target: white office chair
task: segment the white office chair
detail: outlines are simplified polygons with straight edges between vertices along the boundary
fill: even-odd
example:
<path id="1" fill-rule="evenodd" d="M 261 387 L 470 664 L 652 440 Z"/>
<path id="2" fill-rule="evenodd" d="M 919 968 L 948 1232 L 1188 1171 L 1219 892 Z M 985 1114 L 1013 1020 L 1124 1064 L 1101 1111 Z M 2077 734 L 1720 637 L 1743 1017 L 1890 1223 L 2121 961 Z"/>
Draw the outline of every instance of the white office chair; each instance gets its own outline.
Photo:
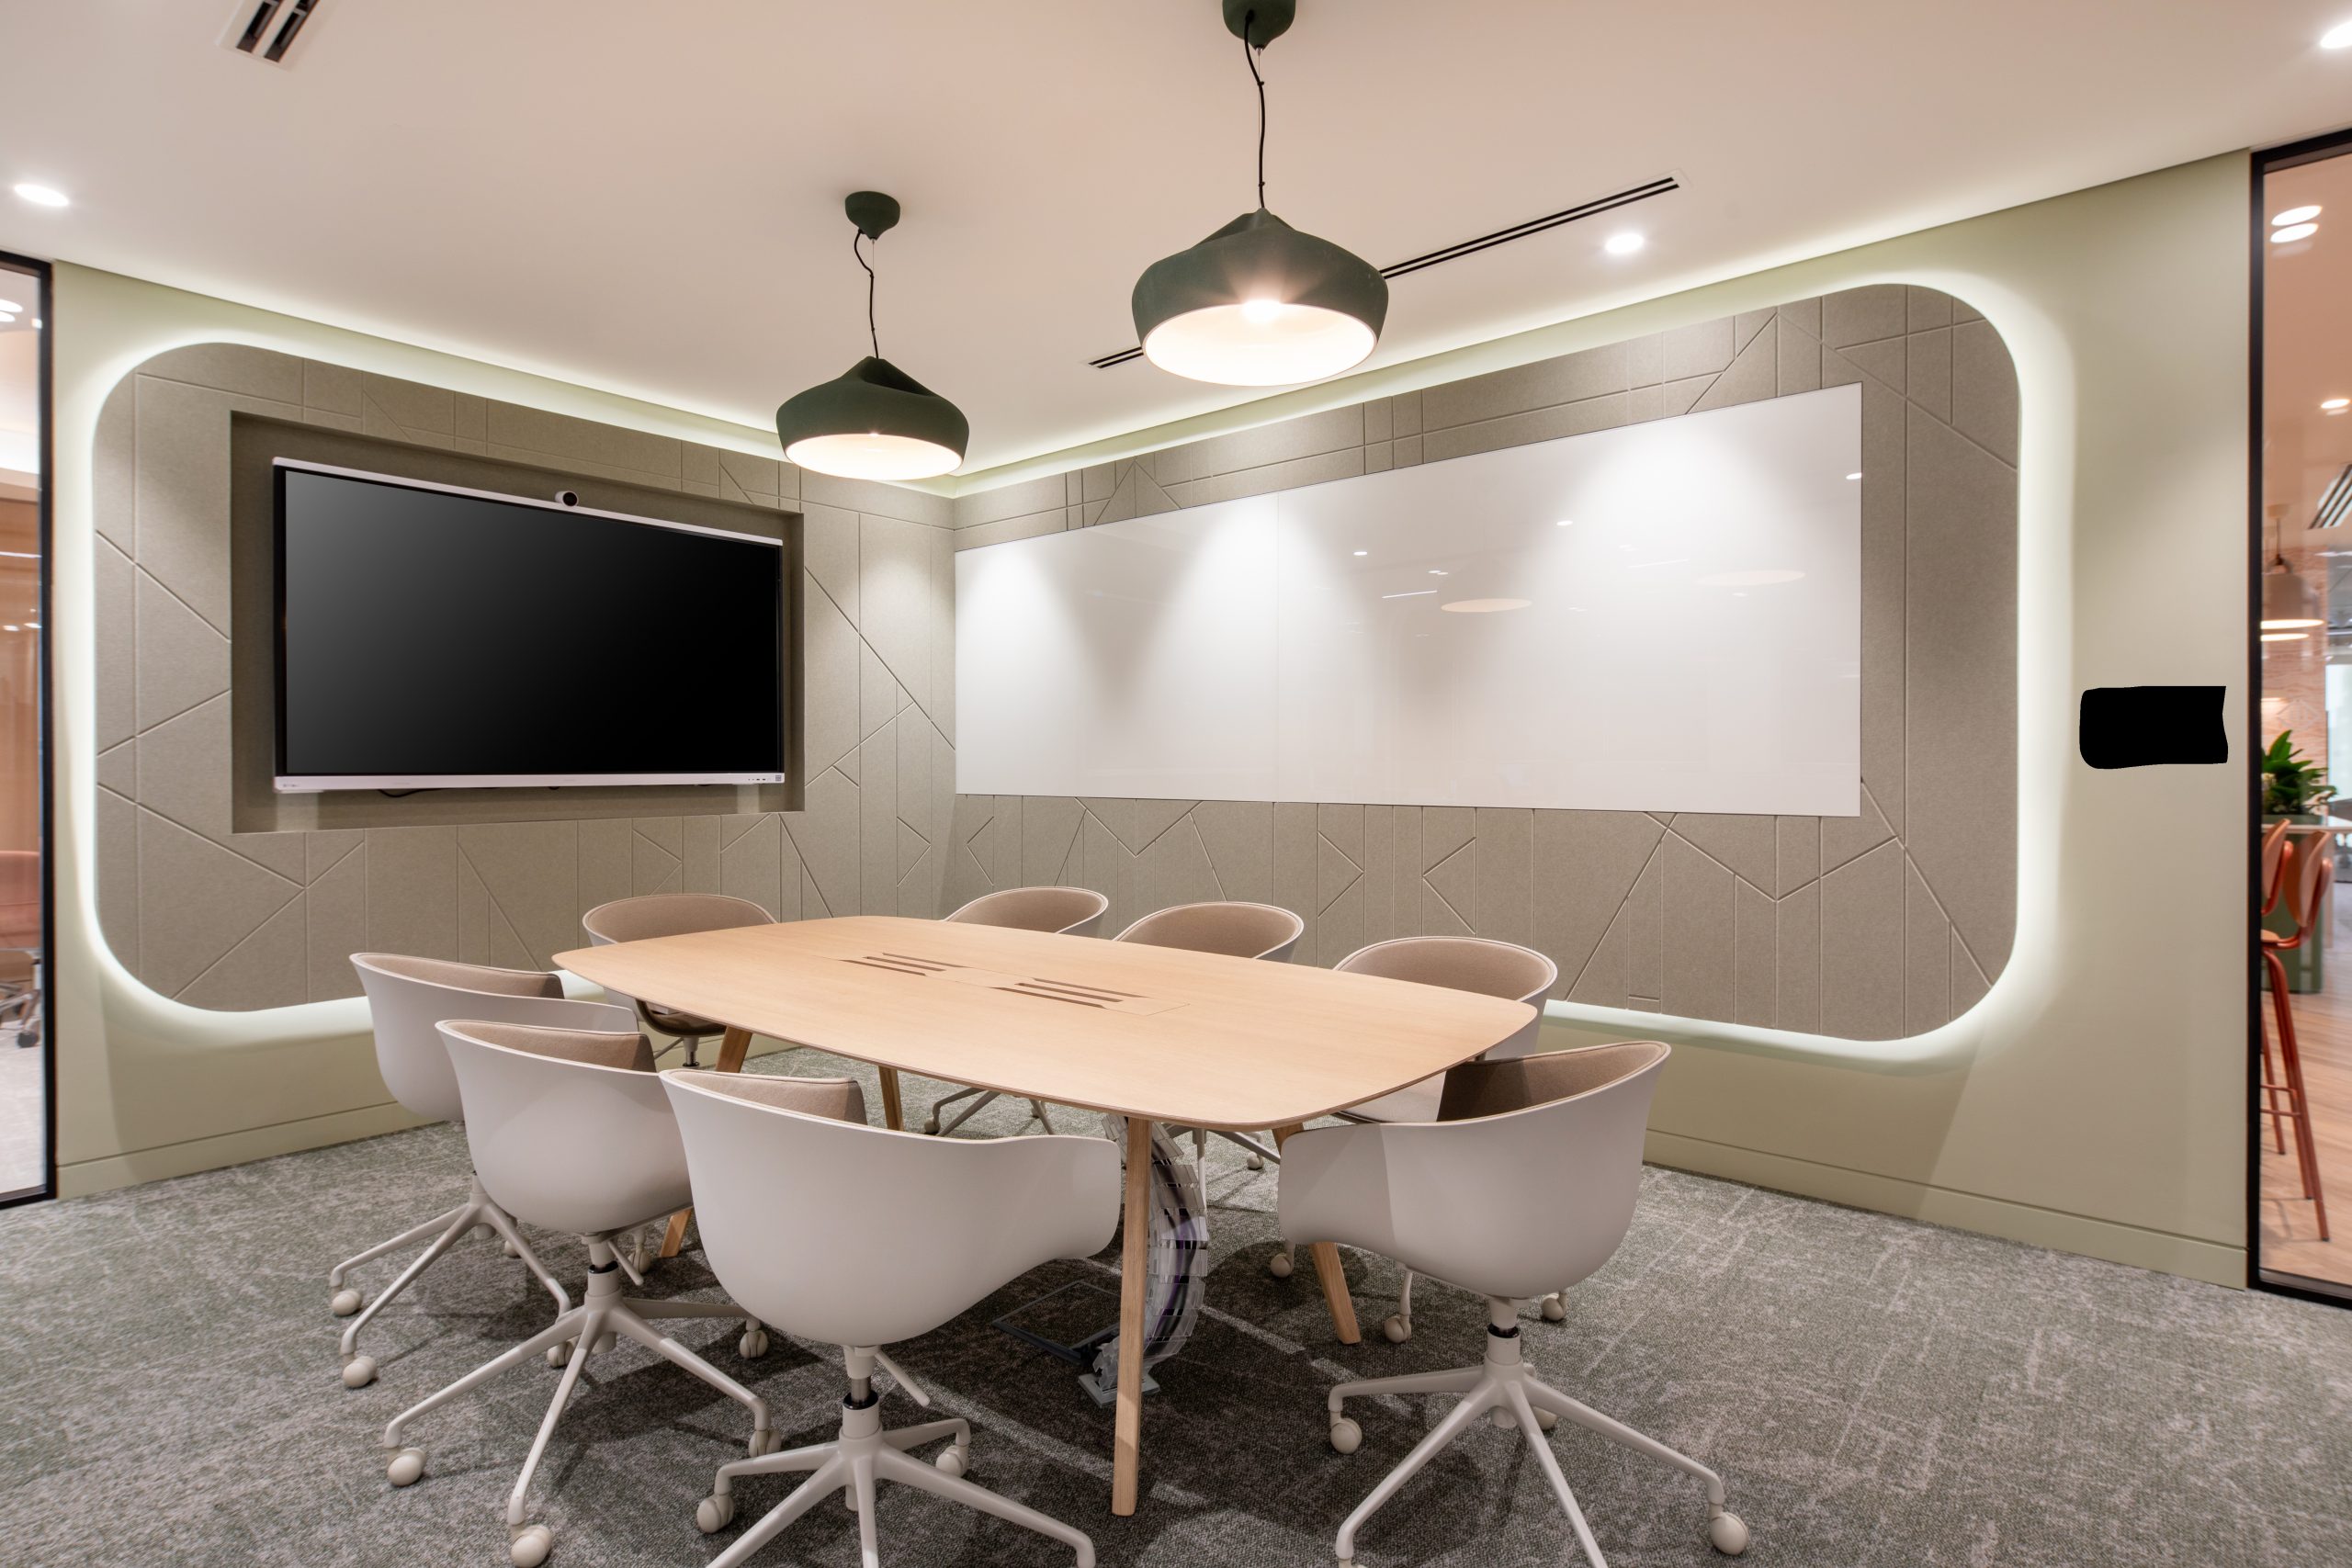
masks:
<path id="1" fill-rule="evenodd" d="M 1304 919 L 1295 912 L 1279 907 L 1241 901 L 1207 901 L 1169 908 L 1139 919 L 1117 935 L 1115 941 L 1276 962 L 1287 962 L 1304 931 Z M 1248 1150 L 1247 1168 L 1261 1170 L 1268 1160 L 1280 1164 L 1282 1157 L 1274 1147 L 1239 1132 L 1218 1130 L 1216 1134 Z M 1193 1133 L 1196 1161 L 1204 1155 L 1206 1132 L 1196 1128 Z"/>
<path id="2" fill-rule="evenodd" d="M 1093 936 L 1110 902 L 1104 895 L 1086 888 L 1042 886 L 1003 889 L 974 898 L 943 919 L 947 921 L 1081 936 Z M 926 1134 L 950 1135 L 976 1112 L 1000 1096 L 998 1091 L 967 1087 L 935 1101 L 922 1127 Z M 1045 1103 L 1033 1098 L 1028 1101 L 1033 1114 L 1049 1134 L 1054 1132 Z M 972 1101 L 943 1127 L 939 1117 L 950 1105 L 968 1098 Z"/>
<path id="3" fill-rule="evenodd" d="M 1334 966 L 1337 971 L 1366 974 L 1518 1000 L 1539 1010 L 1521 1032 L 1481 1055 L 1479 1060 L 1496 1060 L 1529 1054 L 1538 1042 L 1542 1007 L 1558 978 L 1557 966 L 1545 954 L 1514 944 L 1476 937 L 1425 936 L 1393 939 L 1362 947 Z M 1341 1111 L 1340 1116 L 1353 1122 L 1430 1122 L 1437 1120 L 1446 1075 L 1441 1072 L 1407 1088 Z M 1410 1338 L 1413 1270 L 1406 1269 L 1396 1312 L 1383 1322 L 1386 1339 L 1399 1344 Z M 1545 1320 L 1556 1322 L 1565 1318 L 1564 1292 L 1544 1296 L 1539 1305 Z M 1285 1249 L 1270 1267 L 1281 1277 L 1290 1273 L 1291 1254 Z"/>
<path id="4" fill-rule="evenodd" d="M 773 916 L 758 904 L 722 894 L 649 894 L 610 901 L 587 911 L 581 920 L 593 946 L 775 923 Z M 610 1000 L 634 1008 L 644 1027 L 674 1038 L 684 1045 L 686 1066 L 696 1066 L 700 1043 L 725 1031 L 725 1024 L 608 991 Z"/>
<path id="5" fill-rule="evenodd" d="M 461 1017 L 588 1030 L 631 1030 L 631 1016 L 620 1007 L 564 998 L 558 976 L 385 953 L 358 953 L 351 957 L 368 1002 L 379 1071 L 395 1100 L 416 1116 L 436 1121 L 462 1121 L 458 1088 L 436 1027 L 445 1019 Z M 357 1338 L 369 1321 L 471 1229 L 481 1225 L 495 1232 L 553 1296 L 560 1313 L 571 1308 L 568 1294 L 548 1271 L 507 1213 L 487 1196 L 477 1176 L 466 1202 L 337 1265 L 330 1273 L 331 1312 L 353 1318 L 340 1338 L 344 1384 L 364 1388 L 379 1371 L 375 1358 L 358 1353 Z M 360 1292 L 345 1284 L 351 1270 L 429 1236 L 435 1238 L 363 1312 Z"/>
<path id="6" fill-rule="evenodd" d="M 393 1486 L 412 1485 L 423 1476 L 427 1453 L 401 1440 L 409 1423 L 524 1361 L 543 1355 L 564 1372 L 508 1499 L 509 1557 L 517 1568 L 536 1568 L 552 1549 L 549 1527 L 526 1523 L 526 1494 L 550 1437 L 590 1359 L 625 1335 L 749 1408 L 753 1417 L 749 1452 L 770 1452 L 777 1443 L 763 1400 L 654 1325 L 666 1318 L 741 1318 L 744 1327 L 737 1349 L 747 1359 L 765 1354 L 768 1336 L 755 1314 L 727 1303 L 622 1298 L 620 1277 L 643 1281 L 614 1245 L 616 1236 L 689 1203 L 686 1161 L 647 1040 L 636 1031 L 594 1032 L 458 1020 L 440 1026 L 464 1103 L 468 1136 L 478 1178 L 493 1200 L 528 1223 L 580 1234 L 588 1247 L 588 1276 L 581 1305 L 568 1309 L 549 1326 L 393 1418 L 382 1435 Z M 846 1114 L 864 1115 L 856 1085 L 840 1080 L 808 1089 Z M 763 1203 L 806 1201 L 781 1188 L 757 1194 Z"/>
<path id="7" fill-rule="evenodd" d="M 881 1348 L 935 1329 L 1028 1269 L 1049 1260 L 1089 1257 L 1109 1242 L 1118 1216 L 1119 1150 L 1105 1139 L 1063 1136 L 951 1141 L 842 1123 L 810 1112 L 772 1079 L 675 1069 L 662 1075 L 686 1149 L 707 1259 L 725 1288 L 750 1310 L 789 1333 L 842 1346 L 849 1385 L 837 1440 L 723 1465 L 695 1519 L 706 1534 L 724 1529 L 734 1517 L 733 1483 L 751 1474 L 808 1473 L 808 1478 L 709 1565 L 735 1568 L 821 1499 L 845 1490 L 858 1512 L 863 1563 L 876 1567 L 876 1486 L 885 1480 L 927 1491 L 1061 1541 L 1076 1551 L 1078 1568 L 1091 1568 L 1092 1544 L 1084 1533 L 962 1479 L 971 1441 L 967 1424 L 958 1418 L 885 1430 L 870 1379 L 878 1364 L 922 1404 L 930 1400 Z M 930 1466 L 910 1457 L 906 1450 L 944 1438 L 953 1440 Z M 822 1194 L 820 1201 L 777 1201 L 779 1193 Z"/>
<path id="8" fill-rule="evenodd" d="M 1449 1071 L 1438 1122 L 1375 1123 L 1308 1130 L 1289 1140 L 1279 1197 L 1282 1233 L 1367 1247 L 1488 1296 L 1490 1317 L 1482 1366 L 1338 1384 L 1328 1394 L 1332 1448 L 1351 1454 L 1363 1440 L 1360 1426 L 1341 1412 L 1348 1397 L 1449 1393 L 1464 1396 L 1345 1519 L 1334 1544 L 1340 1563 L 1352 1562 L 1356 1532 L 1415 1472 L 1483 1415 L 1521 1427 L 1593 1568 L 1606 1563 L 1544 1432 L 1562 1417 L 1686 1472 L 1705 1483 L 1710 1543 L 1727 1555 L 1745 1551 L 1749 1532 L 1724 1506 L 1725 1488 L 1715 1472 L 1537 1382 L 1521 1360 L 1517 1303 L 1588 1277 L 1609 1260 L 1628 1230 L 1637 1195 L 1648 1109 L 1668 1046 L 1644 1041 L 1469 1064 Z"/>

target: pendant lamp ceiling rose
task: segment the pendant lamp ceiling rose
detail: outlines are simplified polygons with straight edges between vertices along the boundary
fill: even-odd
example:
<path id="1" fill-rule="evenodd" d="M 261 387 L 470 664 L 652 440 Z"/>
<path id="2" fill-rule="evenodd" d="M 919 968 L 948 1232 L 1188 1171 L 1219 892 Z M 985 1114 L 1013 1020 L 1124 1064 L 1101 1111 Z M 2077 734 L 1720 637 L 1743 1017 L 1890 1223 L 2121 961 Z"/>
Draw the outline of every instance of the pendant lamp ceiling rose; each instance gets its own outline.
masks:
<path id="1" fill-rule="evenodd" d="M 1295 0 L 1222 0 L 1223 15 L 1227 30 L 1255 48 L 1262 49 L 1291 28 L 1295 17 Z"/>
<path id="2" fill-rule="evenodd" d="M 896 198 L 880 192 L 866 190 L 851 193 L 844 200 L 843 207 L 846 215 L 854 227 L 869 241 L 876 240 L 899 222 L 901 216 L 900 205 Z"/>

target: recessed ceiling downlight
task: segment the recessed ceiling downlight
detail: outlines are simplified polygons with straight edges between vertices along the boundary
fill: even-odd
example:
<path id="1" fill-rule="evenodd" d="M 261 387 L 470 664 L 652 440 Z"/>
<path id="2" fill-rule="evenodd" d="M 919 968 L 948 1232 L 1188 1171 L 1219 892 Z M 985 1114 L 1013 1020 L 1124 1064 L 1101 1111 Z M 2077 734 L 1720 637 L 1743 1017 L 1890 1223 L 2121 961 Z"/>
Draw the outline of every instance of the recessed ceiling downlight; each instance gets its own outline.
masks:
<path id="1" fill-rule="evenodd" d="M 1256 54 L 1292 25 L 1295 0 L 1220 0 L 1226 27 L 1242 40 L 1259 100 L 1258 206 L 1196 243 L 1147 267 L 1134 288 L 1130 305 L 1144 356 L 1159 367 L 1190 379 L 1235 386 L 1279 386 L 1318 380 L 1349 369 L 1371 355 L 1385 320 L 1389 290 L 1378 269 L 1339 245 L 1293 228 L 1264 207 L 1265 93 Z"/>
<path id="2" fill-rule="evenodd" d="M 1531 601 L 1516 598 L 1484 598 L 1447 602 L 1439 606 L 1442 611 L 1461 614 L 1477 614 L 1508 612 L 1529 607 Z"/>
<path id="3" fill-rule="evenodd" d="M 2321 36 L 2319 45 L 2322 49 L 2332 51 L 2352 48 L 2352 20 L 2337 24 Z"/>
<path id="4" fill-rule="evenodd" d="M 2339 397 L 2325 399 L 2319 405 L 2323 412 L 2344 412 L 2347 407 L 2352 407 L 2352 398 Z"/>
<path id="5" fill-rule="evenodd" d="M 1611 235 L 1604 243 L 1603 249 L 1610 254 L 1622 256 L 1634 254 L 1644 249 L 1646 242 L 1645 236 L 1639 232 L 1628 231 Z"/>
<path id="6" fill-rule="evenodd" d="M 2274 228 L 2289 226 L 2311 221 L 2321 216 L 2324 209 L 2319 204 L 2307 204 L 2286 209 L 2273 216 L 2269 221 Z"/>
<path id="7" fill-rule="evenodd" d="M 2312 222 L 2303 222 L 2275 229 L 2269 237 L 2274 244 L 2287 244 L 2308 238 L 2316 233 L 2319 225 Z"/>
<path id="8" fill-rule="evenodd" d="M 62 193 L 51 187 L 33 183 L 19 183 L 14 186 L 14 193 L 20 198 L 36 205 L 53 208 L 63 208 L 69 205 L 69 198 Z"/>
<path id="9" fill-rule="evenodd" d="M 1803 571 L 1784 569 L 1761 569 L 1720 572 L 1701 577 L 1696 581 L 1702 586 L 1743 588 L 1778 584 L 1800 580 L 1805 575 Z"/>
<path id="10" fill-rule="evenodd" d="M 777 408 L 777 431 L 786 459 L 805 468 L 834 476 L 897 482 L 944 475 L 960 465 L 968 441 L 968 422 L 957 408 L 880 356 L 874 306 L 876 279 L 861 244 L 876 240 L 899 220 L 899 203 L 880 192 L 860 191 L 845 199 L 844 209 L 854 228 L 853 250 L 869 277 L 869 340 L 874 352 L 840 377 L 797 393 Z"/>

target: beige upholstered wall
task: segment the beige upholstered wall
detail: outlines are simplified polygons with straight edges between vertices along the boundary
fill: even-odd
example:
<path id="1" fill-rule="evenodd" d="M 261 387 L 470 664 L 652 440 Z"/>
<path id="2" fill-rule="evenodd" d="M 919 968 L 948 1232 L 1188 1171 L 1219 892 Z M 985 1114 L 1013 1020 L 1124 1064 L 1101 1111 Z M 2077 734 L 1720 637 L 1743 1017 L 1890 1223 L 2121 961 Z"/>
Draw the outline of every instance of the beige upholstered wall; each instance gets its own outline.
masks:
<path id="1" fill-rule="evenodd" d="M 946 502 L 920 492 L 804 477 L 789 464 L 247 346 L 205 343 L 151 357 L 116 385 L 98 417 L 94 466 L 98 911 L 107 943 L 132 976 L 163 996 L 209 1010 L 251 1010 L 357 995 L 346 954 L 372 948 L 530 967 L 581 942 L 579 914 L 606 898 L 670 889 L 725 891 L 755 900 L 781 918 L 873 910 L 930 914 L 937 907 L 953 780 L 952 599 Z M 590 503 L 645 511 L 667 492 L 799 514 L 803 537 L 804 809 L 766 811 L 756 790 L 601 790 L 363 798 L 368 827 L 312 826 L 336 818 L 305 796 L 301 829 L 248 832 L 255 802 L 233 798 L 232 705 L 268 702 L 266 680 L 232 679 L 232 417 L 240 412 L 376 437 L 414 449 L 509 463 L 515 490 L 536 494 L 571 482 Z M 694 636 L 691 607 L 650 604 L 637 636 Z M 658 726 L 658 714 L 614 718 Z"/>
<path id="2" fill-rule="evenodd" d="M 952 903 L 997 886 L 1062 881 L 1093 886 L 1112 897 L 1111 928 L 1167 904 L 1217 897 L 1274 901 L 1308 919 L 1298 958 L 1329 964 L 1366 942 L 1405 934 L 1472 932 L 1540 947 L 1561 965 L 1559 995 L 1577 1001 L 1860 1039 L 1901 1038 L 1941 1026 L 1984 995 L 2011 953 L 2016 901 L 2018 378 L 2000 336 L 1974 310 L 1933 289 L 1884 284 L 1762 309 L 958 498 L 959 550 L 1839 384 L 1863 386 L 1862 815 L 1849 818 L 986 796 L 958 799 L 945 895 Z"/>

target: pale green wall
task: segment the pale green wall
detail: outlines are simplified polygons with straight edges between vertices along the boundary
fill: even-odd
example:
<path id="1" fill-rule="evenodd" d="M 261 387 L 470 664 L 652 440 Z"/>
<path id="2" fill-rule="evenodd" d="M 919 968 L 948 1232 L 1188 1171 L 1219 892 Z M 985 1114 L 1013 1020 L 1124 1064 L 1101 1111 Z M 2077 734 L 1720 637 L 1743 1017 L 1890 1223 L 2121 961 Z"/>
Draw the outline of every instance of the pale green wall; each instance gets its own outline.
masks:
<path id="1" fill-rule="evenodd" d="M 2244 736 L 2246 705 L 2247 157 L 2221 157 L 1330 383 L 966 479 L 966 497 L 993 487 L 1838 289 L 1890 281 L 1932 287 L 1974 306 L 2012 349 L 2021 387 L 2018 919 L 2013 959 L 1984 1002 L 1945 1028 L 1905 1042 L 1851 1042 L 1555 1004 L 1555 1041 L 1663 1034 L 1679 1046 L 1653 1113 L 1652 1157 L 1668 1163 L 2227 1282 L 2244 1282 L 2246 781 L 2241 767 L 2091 772 L 2074 756 L 2074 703 L 2084 686 L 2158 682 L 2226 683 L 2229 733 Z"/>
<path id="2" fill-rule="evenodd" d="M 1652 1151 L 1661 1160 L 2232 1283 L 2244 1271 L 2245 779 L 2238 767 L 2091 773 L 2072 753 L 2075 694 L 2087 684 L 2227 682 L 2231 734 L 2245 728 L 2246 158 L 2236 154 L 1753 276 L 967 479 L 966 491 L 1873 281 L 1921 283 L 1967 300 L 1992 320 L 2014 353 L 2021 383 L 2019 914 L 2015 956 L 1987 999 L 1948 1028 L 1906 1043 L 1859 1044 L 1716 1025 L 1665 1032 L 1679 1050 L 1657 1107 Z M 90 892 L 90 457 L 97 404 L 119 375 L 151 354 L 185 342 L 238 340 L 705 442 L 768 452 L 763 434 L 68 266 L 58 278 L 58 470 L 61 1159 L 72 1191 L 330 1141 L 396 1124 L 360 1040 L 357 1005 L 329 1002 L 267 1014 L 212 1015 L 164 1003 L 129 980 L 97 942 Z M 1565 1009 L 1554 1034 L 1661 1032 L 1655 1017 Z"/>

